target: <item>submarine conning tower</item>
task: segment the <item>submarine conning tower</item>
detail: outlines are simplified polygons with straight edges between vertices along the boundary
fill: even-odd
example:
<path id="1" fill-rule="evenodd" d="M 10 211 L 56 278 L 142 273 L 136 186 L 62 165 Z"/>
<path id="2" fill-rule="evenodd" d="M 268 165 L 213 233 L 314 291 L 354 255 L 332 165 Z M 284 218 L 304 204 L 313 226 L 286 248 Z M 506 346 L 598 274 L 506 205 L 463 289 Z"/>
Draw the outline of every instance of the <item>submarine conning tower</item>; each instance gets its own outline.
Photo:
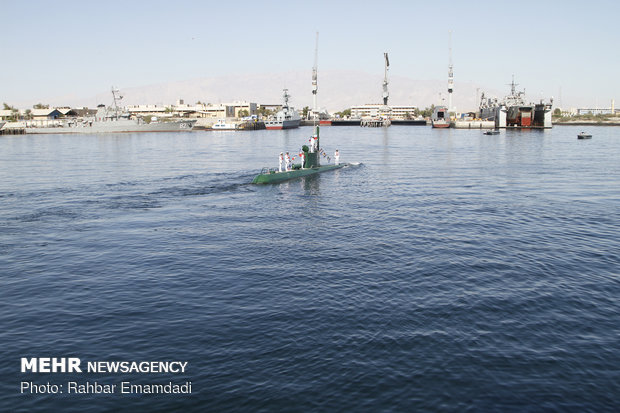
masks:
<path id="1" fill-rule="evenodd" d="M 315 131 L 315 135 L 317 139 L 317 149 L 315 152 L 311 152 L 309 147 L 306 145 L 304 145 L 303 150 L 305 154 L 305 163 L 304 167 L 307 168 L 320 167 L 320 142 L 319 131 L 319 127 L 317 124 Z"/>

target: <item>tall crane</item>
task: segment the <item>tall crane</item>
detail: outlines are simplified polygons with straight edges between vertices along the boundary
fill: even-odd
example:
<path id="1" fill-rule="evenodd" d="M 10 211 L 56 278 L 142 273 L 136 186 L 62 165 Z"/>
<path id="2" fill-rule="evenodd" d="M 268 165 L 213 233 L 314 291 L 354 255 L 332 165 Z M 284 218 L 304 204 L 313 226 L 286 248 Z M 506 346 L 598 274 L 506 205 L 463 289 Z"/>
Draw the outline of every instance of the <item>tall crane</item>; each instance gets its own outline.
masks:
<path id="1" fill-rule="evenodd" d="M 385 72 L 383 84 L 383 103 L 386 107 L 388 104 L 389 93 L 388 90 L 388 75 L 389 65 L 388 52 L 384 53 L 385 63 Z"/>
<path id="2" fill-rule="evenodd" d="M 318 50 L 318 42 L 319 34 L 320 33 L 316 32 L 315 55 L 312 76 L 312 83 L 313 105 L 313 117 L 318 117 L 317 100 L 317 94 L 318 86 L 317 82 Z"/>

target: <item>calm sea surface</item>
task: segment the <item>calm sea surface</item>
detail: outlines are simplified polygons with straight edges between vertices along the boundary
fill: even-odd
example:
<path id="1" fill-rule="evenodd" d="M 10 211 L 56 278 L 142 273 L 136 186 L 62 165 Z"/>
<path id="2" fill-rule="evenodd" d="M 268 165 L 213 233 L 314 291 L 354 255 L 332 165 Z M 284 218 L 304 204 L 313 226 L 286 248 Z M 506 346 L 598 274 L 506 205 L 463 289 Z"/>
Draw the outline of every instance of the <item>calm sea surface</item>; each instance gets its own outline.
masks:
<path id="1" fill-rule="evenodd" d="M 249 183 L 262 166 L 276 166 L 279 151 L 297 151 L 311 133 L 309 126 L 289 131 L 163 133 L 153 134 L 3 136 L 0 142 L 0 411 L 83 412 L 116 411 L 220 411 L 224 412 L 333 411 L 618 411 L 620 407 L 620 127 L 589 127 L 593 140 L 576 140 L 580 128 L 558 126 L 546 131 L 503 131 L 497 136 L 485 136 L 478 130 L 433 130 L 429 127 L 394 126 L 388 128 L 322 127 L 322 146 L 330 153 L 339 148 L 342 161 L 362 164 L 280 185 L 254 186 Z M 84 368 L 87 361 L 187 361 L 186 373 L 128 373 L 36 374 L 19 372 L 21 357 L 80 357 Z M 66 394 L 67 381 L 107 384 L 193 382 L 190 395 Z M 64 384 L 64 394 L 21 394 L 20 382 Z"/>

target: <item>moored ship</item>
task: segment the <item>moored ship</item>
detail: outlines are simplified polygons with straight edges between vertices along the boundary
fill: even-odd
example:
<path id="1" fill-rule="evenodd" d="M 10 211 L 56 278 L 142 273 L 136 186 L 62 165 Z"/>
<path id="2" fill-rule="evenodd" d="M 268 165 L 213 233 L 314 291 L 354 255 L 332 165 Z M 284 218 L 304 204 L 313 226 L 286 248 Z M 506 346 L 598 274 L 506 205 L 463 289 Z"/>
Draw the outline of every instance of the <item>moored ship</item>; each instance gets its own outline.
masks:
<path id="1" fill-rule="evenodd" d="M 117 103 L 122 97 L 116 89 L 112 88 L 112 92 L 114 103 L 114 107 L 108 107 L 99 104 L 97 112 L 94 117 L 75 118 L 46 121 L 45 125 L 33 122 L 27 123 L 25 130 L 26 134 L 57 134 L 72 133 L 81 134 L 104 133 L 152 132 L 191 131 L 197 120 L 189 120 L 157 121 L 145 122 L 142 118 L 132 119 L 129 113 L 120 110 Z"/>
<path id="2" fill-rule="evenodd" d="M 553 99 L 548 103 L 541 101 L 538 103 L 526 103 L 525 98 L 525 93 L 522 91 L 517 92 L 514 77 L 511 86 L 511 94 L 500 101 L 496 98 L 494 99 L 486 98 L 482 93 L 479 111 L 479 115 L 481 119 L 494 121 L 496 128 L 552 128 L 552 107 Z"/>
<path id="3" fill-rule="evenodd" d="M 271 130 L 288 129 L 297 128 L 300 126 L 301 118 L 299 114 L 293 107 L 289 107 L 288 102 L 290 95 L 288 95 L 288 90 L 284 88 L 284 104 L 281 110 L 276 113 L 276 115 L 264 120 L 265 128 Z"/>
<path id="4" fill-rule="evenodd" d="M 232 123 L 227 123 L 226 120 L 222 119 L 218 119 L 216 123 L 212 125 L 212 129 L 215 130 L 237 130 L 238 128 L 236 124 L 231 122 Z"/>
<path id="5" fill-rule="evenodd" d="M 450 122 L 449 118 L 448 109 L 444 106 L 438 106 L 434 108 L 433 113 L 431 117 L 431 123 L 433 128 L 446 128 L 450 127 Z"/>

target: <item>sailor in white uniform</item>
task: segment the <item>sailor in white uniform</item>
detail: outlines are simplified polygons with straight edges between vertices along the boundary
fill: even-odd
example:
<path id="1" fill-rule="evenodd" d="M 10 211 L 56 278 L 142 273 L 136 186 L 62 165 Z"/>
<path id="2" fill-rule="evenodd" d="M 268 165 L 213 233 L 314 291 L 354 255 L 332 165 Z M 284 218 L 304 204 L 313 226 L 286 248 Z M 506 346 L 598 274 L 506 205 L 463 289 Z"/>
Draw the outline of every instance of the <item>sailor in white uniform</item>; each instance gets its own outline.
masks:
<path id="1" fill-rule="evenodd" d="M 291 166 L 290 168 L 291 160 L 289 154 L 289 152 L 286 152 L 285 159 L 286 171 L 290 171 Z"/>
<path id="2" fill-rule="evenodd" d="M 282 172 L 284 159 L 283 153 L 280 153 L 279 158 L 279 172 Z"/>
<path id="3" fill-rule="evenodd" d="M 304 169 L 305 159 L 305 154 L 302 150 L 299 155 L 301 162 L 301 169 Z"/>
<path id="4" fill-rule="evenodd" d="M 337 148 L 334 155 L 335 165 L 339 165 L 339 152 Z"/>

